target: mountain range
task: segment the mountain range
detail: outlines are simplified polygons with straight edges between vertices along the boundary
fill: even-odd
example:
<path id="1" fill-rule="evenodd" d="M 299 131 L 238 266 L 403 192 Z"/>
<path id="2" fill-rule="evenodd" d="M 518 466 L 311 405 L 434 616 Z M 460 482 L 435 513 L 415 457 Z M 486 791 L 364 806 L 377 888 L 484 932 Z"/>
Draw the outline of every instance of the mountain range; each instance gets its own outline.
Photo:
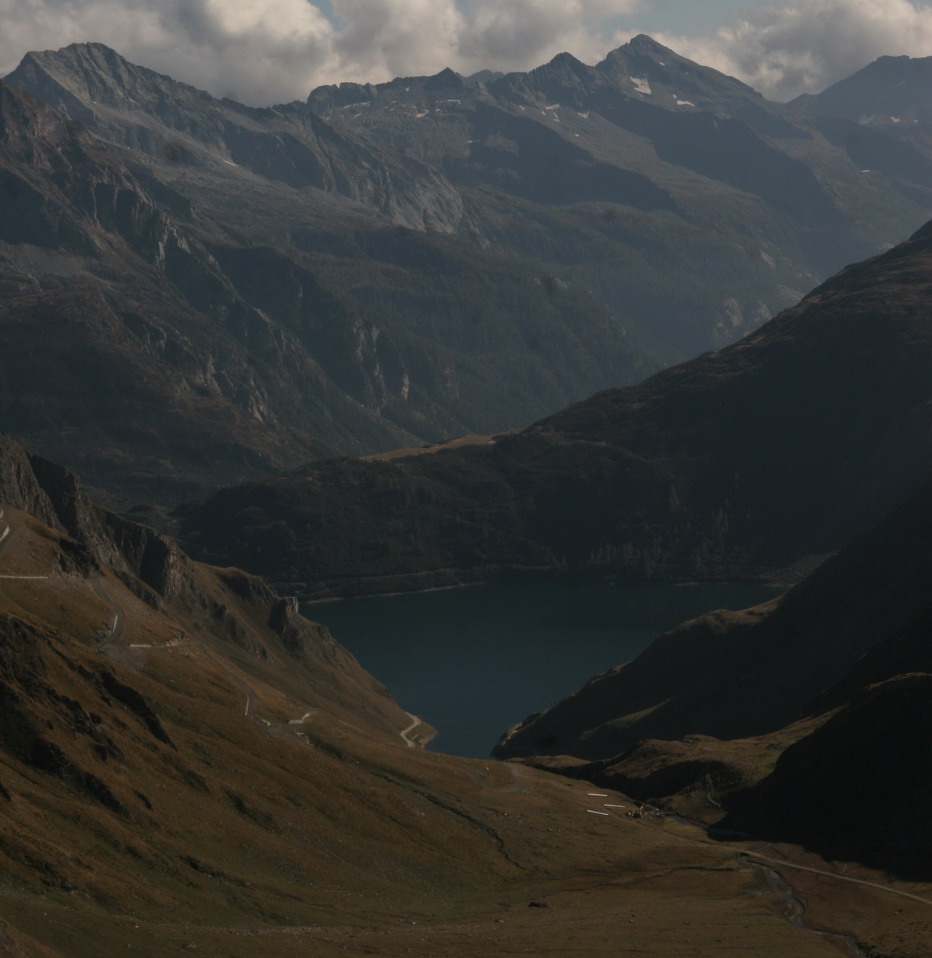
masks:
<path id="1" fill-rule="evenodd" d="M 313 90 L 306 101 L 259 109 L 220 99 L 135 65 L 98 43 L 28 54 L 3 84 L 0 151 L 5 209 L 0 244 L 4 401 L 0 424 L 36 450 L 78 467 L 96 492 L 112 503 L 178 503 L 223 482 L 259 478 L 335 451 L 354 454 L 521 426 L 601 388 L 638 381 L 653 370 L 739 338 L 843 264 L 888 247 L 932 214 L 932 158 L 918 145 L 842 118 L 831 128 L 805 111 L 769 102 L 739 82 L 681 57 L 646 37 L 637 37 L 592 68 L 565 54 L 531 72 L 469 80 L 450 71 L 378 85 L 345 84 Z M 876 156 L 869 173 L 854 142 L 867 137 Z"/>
<path id="2" fill-rule="evenodd" d="M 635 386 L 604 391 L 520 431 L 391 457 L 324 460 L 264 483 L 231 486 L 181 511 L 180 533 L 194 555 L 245 566 L 310 597 L 449 584 L 529 571 L 539 574 L 688 580 L 769 574 L 802 561 L 803 571 L 869 527 L 924 481 L 932 467 L 932 337 L 928 316 L 932 231 L 928 226 L 891 251 L 841 272 L 739 343 L 671 368 Z"/>
<path id="3" fill-rule="evenodd" d="M 0 952 L 63 958 L 191 951 L 222 956 L 374 954 L 721 954 L 926 956 L 930 931 L 929 647 L 932 226 L 832 277 L 758 329 L 760 320 L 834 267 L 907 236 L 930 198 L 929 157 L 921 131 L 832 113 L 831 98 L 784 107 L 639 37 L 590 68 L 565 55 L 533 72 L 467 79 L 454 74 L 316 89 L 306 102 L 253 110 L 133 66 L 97 43 L 29 55 L 0 88 L 0 265 L 1 421 L 38 450 L 0 436 Z M 449 585 L 511 575 L 692 580 L 775 574 L 803 581 L 770 604 L 693 620 L 503 736 L 495 763 L 426 752 L 432 730 L 403 710 L 326 630 L 301 616 L 296 599 Z M 96 504 L 74 472 L 48 455 L 83 464 L 109 502 L 143 499 L 157 506 L 120 513 Z M 137 521 L 224 481 L 231 485 L 173 511 L 180 541 Z M 713 351 L 551 412 L 575 396 L 713 346 Z M 900 59 L 868 69 L 867 78 L 914 69 Z M 859 79 L 851 102 L 880 87 Z M 397 447 L 359 459 L 335 454 Z M 646 800 L 678 815 L 635 809 Z M 423 440 L 472 428 L 453 441 Z"/>
<path id="4" fill-rule="evenodd" d="M 932 72 L 932 57 L 919 58 L 884 56 L 818 94 L 802 94 L 789 104 L 825 121 L 838 118 L 856 121 L 860 129 L 854 136 L 849 129 L 846 136 L 853 155 L 860 154 L 866 167 L 871 165 L 873 132 L 881 132 L 919 149 L 927 155 L 932 141 L 932 109 L 926 93 Z"/>
<path id="5" fill-rule="evenodd" d="M 855 860 L 922 882 L 929 881 L 928 776 L 930 525 L 930 292 L 932 229 L 929 225 L 889 252 L 848 268 L 739 343 L 659 373 L 638 386 L 602 392 L 524 430 L 377 457 L 316 463 L 267 483 L 231 487 L 181 511 L 181 533 L 203 554 L 240 561 L 316 596 L 453 584 L 514 574 L 681 578 L 770 574 L 779 567 L 803 581 L 777 600 L 740 612 L 717 612 L 679 626 L 635 659 L 593 679 L 568 698 L 507 731 L 494 753 L 609 788 L 713 824 L 712 835 L 796 843 L 831 860 Z"/>

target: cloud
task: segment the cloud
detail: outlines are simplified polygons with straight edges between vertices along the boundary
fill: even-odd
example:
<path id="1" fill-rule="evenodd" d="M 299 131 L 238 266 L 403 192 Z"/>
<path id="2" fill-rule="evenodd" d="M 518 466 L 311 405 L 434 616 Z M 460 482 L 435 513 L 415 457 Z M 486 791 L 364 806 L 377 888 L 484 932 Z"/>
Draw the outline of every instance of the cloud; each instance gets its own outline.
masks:
<path id="1" fill-rule="evenodd" d="M 460 37 L 466 27 L 465 18 L 452 0 L 334 0 L 333 9 L 340 27 L 335 37 L 334 48 L 338 58 L 340 79 L 369 80 L 383 80 L 402 75 L 434 73 L 448 66 L 456 66 L 459 59 L 457 49 Z"/>
<path id="2" fill-rule="evenodd" d="M 594 61 L 606 53 L 611 35 L 605 22 L 640 5 L 637 0 L 435 0 L 144 0 L 0 0 L 0 76 L 13 69 L 28 50 L 55 49 L 73 42 L 99 41 L 112 47 L 128 59 L 221 95 L 228 95 L 249 103 L 268 103 L 303 98 L 316 85 L 347 80 L 381 82 L 399 75 L 434 73 L 448 66 L 467 74 L 483 68 L 527 69 L 565 49 Z"/>
<path id="3" fill-rule="evenodd" d="M 567 51 L 587 62 L 599 61 L 611 47 L 613 31 L 607 27 L 621 14 L 632 14 L 644 5 L 637 2 L 619 2 L 615 0 L 510 0 L 506 3 L 499 3 L 493 2 L 472 3 L 470 24 L 461 39 L 460 52 L 479 69 L 483 68 L 505 70 L 527 69 L 545 62 L 560 52 Z"/>
<path id="4" fill-rule="evenodd" d="M 319 9 L 304 0 L 94 0 L 0 0 L 0 21 L 5 25 L 0 40 L 0 71 L 5 74 L 30 50 L 55 49 L 73 42 L 99 41 L 112 47 L 128 59 L 219 94 L 234 96 L 247 102 L 266 103 L 306 96 L 311 80 L 338 65 L 333 49 L 334 27 Z"/>
<path id="5" fill-rule="evenodd" d="M 658 36 L 659 41 L 687 57 L 737 77 L 773 99 L 786 100 L 802 92 L 817 92 L 884 55 L 907 55 L 920 57 L 932 55 L 932 8 L 905 0 L 798 0 L 794 3 L 766 6 L 732 26 L 719 28 L 713 35 L 696 37 Z"/>
<path id="6" fill-rule="evenodd" d="M 200 87 L 256 105 L 302 98 L 316 85 L 344 81 L 381 82 L 400 75 L 434 73 L 447 66 L 467 75 L 480 69 L 521 70 L 537 66 L 564 49 L 591 64 L 642 28 L 657 0 L 0 0 L 0 75 L 12 70 L 26 52 L 94 40 L 111 46 L 128 59 Z M 701 36 L 656 35 L 658 39 L 687 56 L 737 76 L 768 95 L 783 98 L 828 85 L 883 54 L 932 55 L 932 9 L 911 0 L 792 0 L 761 8 L 735 24 Z"/>

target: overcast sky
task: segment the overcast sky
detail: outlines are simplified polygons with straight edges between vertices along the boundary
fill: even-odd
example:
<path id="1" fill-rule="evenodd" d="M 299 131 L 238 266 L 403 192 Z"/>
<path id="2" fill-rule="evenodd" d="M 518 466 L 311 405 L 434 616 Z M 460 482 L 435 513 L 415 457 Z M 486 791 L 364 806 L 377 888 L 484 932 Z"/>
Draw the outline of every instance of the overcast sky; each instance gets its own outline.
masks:
<path id="1" fill-rule="evenodd" d="M 773 99 L 785 100 L 803 91 L 818 91 L 882 55 L 932 56 L 932 0 L 549 0 L 91 0 L 0 0 L 0 76 L 12 70 L 26 52 L 94 40 L 106 43 L 130 60 L 208 90 L 256 105 L 302 99 L 317 85 L 342 81 L 379 82 L 401 75 L 431 74 L 449 66 L 466 75 L 481 69 L 524 70 L 540 64 L 564 50 L 591 64 L 637 33 L 648 33 L 685 56 L 739 77 Z"/>

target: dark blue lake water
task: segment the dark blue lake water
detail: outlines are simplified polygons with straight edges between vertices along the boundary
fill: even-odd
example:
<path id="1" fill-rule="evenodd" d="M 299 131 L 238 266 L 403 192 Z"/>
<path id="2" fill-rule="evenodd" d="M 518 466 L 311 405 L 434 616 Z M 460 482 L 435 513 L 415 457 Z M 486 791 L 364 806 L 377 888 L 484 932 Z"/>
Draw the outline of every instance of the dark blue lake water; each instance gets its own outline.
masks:
<path id="1" fill-rule="evenodd" d="M 592 676 L 637 656 L 655 636 L 688 619 L 716 608 L 740 609 L 773 597 L 779 590 L 757 585 L 646 586 L 562 585 L 551 583 L 508 583 L 443 591 L 312 604 L 304 608 L 305 615 L 328 626 L 337 640 L 354 653 L 364 667 L 388 687 L 399 704 L 435 727 L 439 733 L 430 746 L 433 750 L 474 757 L 486 757 L 502 733 L 511 725 L 563 698 Z"/>

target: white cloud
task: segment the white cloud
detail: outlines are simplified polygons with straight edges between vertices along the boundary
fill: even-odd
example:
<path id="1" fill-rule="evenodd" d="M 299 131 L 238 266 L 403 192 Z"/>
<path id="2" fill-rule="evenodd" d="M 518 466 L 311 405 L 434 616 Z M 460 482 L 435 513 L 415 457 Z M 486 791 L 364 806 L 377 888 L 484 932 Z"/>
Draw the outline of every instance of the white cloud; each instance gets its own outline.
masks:
<path id="1" fill-rule="evenodd" d="M 465 19 L 452 0 L 334 0 L 333 9 L 343 27 L 336 34 L 334 47 L 339 59 L 343 80 L 349 72 L 355 80 L 384 80 L 395 76 L 434 73 L 447 66 L 456 66 L 458 41 L 465 27 Z"/>
<path id="2" fill-rule="evenodd" d="M 28 50 L 55 49 L 73 42 L 98 41 L 111 46 L 128 59 L 222 95 L 228 95 L 255 104 L 302 98 L 316 85 L 347 80 L 381 82 L 396 76 L 436 72 L 448 66 L 466 74 L 483 68 L 527 69 L 566 49 L 585 59 L 598 60 L 609 48 L 610 34 L 604 22 L 640 5 L 638 0 L 328 0 L 328 17 L 310 0 L 0 0 L 0 76 L 13 69 Z"/>
<path id="3" fill-rule="evenodd" d="M 932 8 L 906 0 L 798 0 L 792 3 L 764 7 L 732 27 L 720 27 L 713 35 L 698 37 L 658 36 L 659 41 L 690 58 L 740 78 L 771 98 L 785 100 L 803 92 L 817 92 L 884 55 L 932 56 Z"/>
<path id="4" fill-rule="evenodd" d="M 93 40 L 108 44 L 128 59 L 219 94 L 258 104 L 302 98 L 316 85 L 347 80 L 381 82 L 396 76 L 433 73 L 447 66 L 467 74 L 480 69 L 519 70 L 535 67 L 565 49 L 590 64 L 638 30 L 656 0 L 0 0 L 0 75 L 14 68 L 25 52 Z M 792 0 L 761 8 L 739 22 L 703 36 L 656 35 L 658 39 L 687 56 L 737 76 L 771 96 L 787 98 L 804 90 L 821 88 L 884 54 L 932 55 L 932 10 L 915 0 Z"/>
<path id="5" fill-rule="evenodd" d="M 464 58 L 474 64 L 474 69 L 520 70 L 539 65 L 561 52 L 568 51 L 586 62 L 594 62 L 602 58 L 611 46 L 612 31 L 605 27 L 620 15 L 633 13 L 643 5 L 635 0 L 624 2 L 617 0 L 510 0 L 506 3 L 473 1 L 469 26 L 461 39 L 460 48 Z"/>
<path id="6" fill-rule="evenodd" d="M 333 50 L 334 27 L 316 7 L 303 0 L 91 0 L 0 0 L 0 21 L 5 25 L 0 40 L 0 72 L 7 73 L 30 50 L 55 49 L 73 42 L 98 41 L 111 46 L 128 59 L 222 95 L 232 95 L 247 102 L 266 103 L 306 96 L 312 78 L 338 65 Z"/>

